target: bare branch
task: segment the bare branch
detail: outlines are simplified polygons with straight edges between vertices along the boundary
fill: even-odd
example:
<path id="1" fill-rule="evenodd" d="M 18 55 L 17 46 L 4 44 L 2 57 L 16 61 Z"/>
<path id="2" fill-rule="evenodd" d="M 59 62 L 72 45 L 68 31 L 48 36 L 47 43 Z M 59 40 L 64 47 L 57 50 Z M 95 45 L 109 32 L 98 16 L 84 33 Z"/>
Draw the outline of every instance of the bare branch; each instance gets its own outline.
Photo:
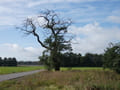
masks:
<path id="1" fill-rule="evenodd" d="M 33 34 L 37 39 L 37 40 L 41 46 L 50 50 L 50 48 L 43 44 L 42 41 L 41 41 L 39 36 L 36 32 L 36 28 L 35 24 L 34 24 L 32 19 L 27 18 L 24 23 L 24 26 L 22 28 L 18 27 L 17 28 L 23 31 L 24 31 L 25 34 L 30 35 L 28 34 Z"/>
<path id="2" fill-rule="evenodd" d="M 25 33 L 29 35 L 30 34 L 34 35 L 36 38 L 38 42 L 41 46 L 45 48 L 49 51 L 51 52 L 49 53 L 54 66 L 55 70 L 59 70 L 60 64 L 59 57 L 59 53 L 60 55 L 61 51 L 70 50 L 72 50 L 70 42 L 71 40 L 70 38 L 69 41 L 67 37 L 65 37 L 67 34 L 67 30 L 68 28 L 71 24 L 72 23 L 71 20 L 60 19 L 57 14 L 53 11 L 49 10 L 45 10 L 47 11 L 41 13 L 36 19 L 36 17 L 34 18 L 28 18 L 24 21 L 23 26 L 22 28 L 19 28 L 20 30 L 25 32 Z M 48 36 L 44 40 L 44 42 L 42 42 L 39 34 L 37 31 L 41 29 L 40 28 L 48 30 L 48 32 L 50 32 Z M 40 25 L 39 19 L 44 19 L 45 21 L 46 22 L 42 25 Z M 46 34 L 46 31 L 45 32 Z"/>
<path id="3" fill-rule="evenodd" d="M 42 28 L 45 29 L 49 30 L 51 33 L 52 34 L 49 34 L 54 36 L 54 43 L 55 41 L 57 46 L 57 42 L 58 36 L 63 36 L 64 38 L 64 35 L 67 31 L 68 28 L 71 24 L 72 22 L 69 18 L 68 20 L 60 19 L 57 14 L 53 11 L 49 10 L 48 10 L 44 12 L 41 13 L 43 14 L 40 14 L 37 18 L 43 18 L 46 22 L 44 25 L 40 26 L 38 19 L 37 20 L 36 22 L 35 19 L 35 18 L 28 18 L 24 21 L 23 26 L 22 28 L 18 28 L 21 30 L 25 32 L 25 34 L 29 35 L 32 34 L 37 38 L 37 40 L 41 46 L 42 46 L 50 50 L 52 49 L 50 47 L 45 45 L 40 39 L 40 37 L 38 33 L 35 31 L 38 29 L 37 25 Z M 68 43 L 72 40 L 70 39 L 71 40 L 65 41 L 65 40 L 59 43 Z"/>

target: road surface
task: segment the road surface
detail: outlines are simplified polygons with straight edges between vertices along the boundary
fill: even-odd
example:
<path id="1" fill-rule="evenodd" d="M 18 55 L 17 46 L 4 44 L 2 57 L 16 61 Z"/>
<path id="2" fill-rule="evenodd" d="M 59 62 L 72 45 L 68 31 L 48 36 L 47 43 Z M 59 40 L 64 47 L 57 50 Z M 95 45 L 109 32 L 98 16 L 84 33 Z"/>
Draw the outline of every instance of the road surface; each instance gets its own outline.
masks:
<path id="1" fill-rule="evenodd" d="M 7 80 L 13 79 L 24 76 L 32 74 L 43 71 L 45 70 L 34 70 L 36 71 L 23 72 L 10 74 L 4 75 L 0 75 L 0 82 Z"/>

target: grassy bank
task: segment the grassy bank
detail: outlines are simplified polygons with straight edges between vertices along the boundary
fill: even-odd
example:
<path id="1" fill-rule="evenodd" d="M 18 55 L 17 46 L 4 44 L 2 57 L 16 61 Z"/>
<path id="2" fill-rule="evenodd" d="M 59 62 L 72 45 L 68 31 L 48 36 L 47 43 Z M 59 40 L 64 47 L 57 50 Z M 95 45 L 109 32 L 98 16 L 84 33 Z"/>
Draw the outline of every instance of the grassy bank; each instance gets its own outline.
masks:
<path id="1" fill-rule="evenodd" d="M 44 67 L 40 66 L 22 66 L 18 67 L 0 67 L 0 74 L 7 74 L 11 73 L 22 72 L 35 70 L 44 69 Z"/>
<path id="2" fill-rule="evenodd" d="M 115 72 L 99 70 L 90 70 L 74 71 L 71 70 L 69 71 L 51 72 L 47 71 L 42 72 L 32 75 L 31 75 L 21 78 L 14 80 L 7 81 L 0 83 L 0 90 L 120 90 L 120 75 L 116 74 Z"/>

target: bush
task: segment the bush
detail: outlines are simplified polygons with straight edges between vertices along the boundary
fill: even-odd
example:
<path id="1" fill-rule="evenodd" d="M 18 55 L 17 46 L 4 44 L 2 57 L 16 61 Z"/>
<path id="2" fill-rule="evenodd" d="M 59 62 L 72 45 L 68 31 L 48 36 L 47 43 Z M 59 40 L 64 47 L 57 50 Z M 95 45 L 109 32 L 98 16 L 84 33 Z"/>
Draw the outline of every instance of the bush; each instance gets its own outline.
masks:
<path id="1" fill-rule="evenodd" d="M 107 48 L 105 51 L 104 58 L 103 56 L 104 62 L 104 68 L 109 68 L 117 72 L 118 73 L 120 73 L 120 46 L 115 46 L 114 44 L 114 46 Z"/>

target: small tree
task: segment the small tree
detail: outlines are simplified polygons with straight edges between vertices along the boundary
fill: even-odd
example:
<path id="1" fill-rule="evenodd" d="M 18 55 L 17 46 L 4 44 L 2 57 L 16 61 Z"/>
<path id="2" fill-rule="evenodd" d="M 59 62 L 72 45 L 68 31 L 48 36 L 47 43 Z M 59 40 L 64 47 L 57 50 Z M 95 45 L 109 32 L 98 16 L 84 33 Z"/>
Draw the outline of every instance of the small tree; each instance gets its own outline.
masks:
<path id="1" fill-rule="evenodd" d="M 58 13 L 57 15 L 54 11 L 50 10 L 45 10 L 47 11 L 41 12 L 41 14 L 34 18 L 27 18 L 23 24 L 22 28 L 19 28 L 27 34 L 31 34 L 36 37 L 37 40 L 40 45 L 46 49 L 49 54 L 49 58 L 48 59 L 51 63 L 49 64 L 53 64 L 51 66 L 56 70 L 60 70 L 60 62 L 59 55 L 62 51 L 67 50 L 71 50 L 70 39 L 68 41 L 68 37 L 66 37 L 68 27 L 71 25 L 71 20 L 67 19 L 69 20 L 61 19 L 59 18 Z M 41 36 L 41 32 L 40 34 L 39 31 L 43 31 L 41 29 L 42 27 L 44 34 L 47 34 L 47 36 L 43 38 L 39 37 Z M 42 25 L 40 21 L 41 20 L 43 21 Z"/>
<path id="2" fill-rule="evenodd" d="M 0 58 L 0 66 L 4 65 L 3 64 L 3 61 L 1 57 Z"/>
<path id="3" fill-rule="evenodd" d="M 17 61 L 15 57 L 13 57 L 11 61 L 12 63 L 11 67 L 12 66 L 17 66 Z"/>
<path id="4" fill-rule="evenodd" d="M 117 72 L 118 73 L 120 73 L 120 46 L 111 44 L 112 45 L 105 50 L 104 59 L 104 68 L 109 68 Z"/>
<path id="5" fill-rule="evenodd" d="M 3 60 L 3 66 L 8 66 L 7 60 L 8 60 L 6 56 Z"/>
<path id="6" fill-rule="evenodd" d="M 43 51 L 42 56 L 39 56 L 40 62 L 42 64 L 44 64 L 47 69 L 48 71 L 49 69 L 49 71 L 53 69 L 52 62 L 52 60 L 50 60 L 50 57 L 47 53 L 46 55 L 46 51 L 47 50 Z"/>

